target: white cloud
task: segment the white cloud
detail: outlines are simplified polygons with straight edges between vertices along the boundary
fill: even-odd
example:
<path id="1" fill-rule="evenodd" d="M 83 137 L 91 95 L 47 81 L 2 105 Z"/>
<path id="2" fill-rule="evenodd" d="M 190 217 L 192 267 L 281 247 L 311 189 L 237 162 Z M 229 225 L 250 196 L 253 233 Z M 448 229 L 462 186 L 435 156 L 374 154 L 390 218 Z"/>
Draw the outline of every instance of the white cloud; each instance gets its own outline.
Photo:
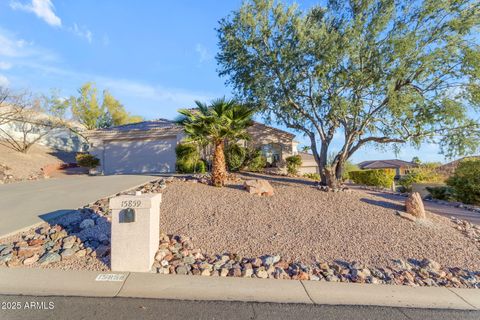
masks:
<path id="1" fill-rule="evenodd" d="M 167 104 L 186 107 L 192 105 L 195 100 L 208 101 L 212 99 L 213 95 L 200 92 L 194 92 L 176 88 L 168 88 L 157 85 L 157 86 L 124 79 L 115 79 L 103 77 L 95 77 L 95 82 L 115 91 L 130 95 L 130 96 L 157 101 Z"/>
<path id="2" fill-rule="evenodd" d="M 0 74 L 0 86 L 4 87 L 8 87 L 10 83 L 7 77 L 4 76 Z"/>
<path id="3" fill-rule="evenodd" d="M 7 33 L 0 29 L 0 56 L 11 57 L 16 57 L 24 55 L 26 53 L 22 50 L 29 44 L 25 40 L 21 39 L 15 39 L 12 35 Z"/>
<path id="4" fill-rule="evenodd" d="M 198 54 L 199 58 L 199 62 L 202 63 L 207 61 L 211 59 L 212 57 L 207 48 L 203 45 L 199 43 L 198 43 L 195 48 L 195 52 Z"/>
<path id="5" fill-rule="evenodd" d="M 7 62 L 1 61 L 0 62 L 0 70 L 9 70 L 12 66 L 12 64 Z"/>
<path id="6" fill-rule="evenodd" d="M 5 60 L 11 60 L 28 58 L 29 60 L 40 61 L 58 61 L 58 56 L 50 51 L 46 49 L 36 46 L 33 42 L 29 42 L 23 39 L 18 38 L 12 33 L 4 29 L 0 28 L 0 58 L 5 58 L 1 61 L 3 66 L 7 68 L 12 66 L 13 64 L 17 64 Z"/>
<path id="7" fill-rule="evenodd" d="M 21 10 L 34 13 L 37 17 L 43 20 L 48 24 L 52 26 L 59 27 L 62 25 L 61 19 L 56 15 L 54 11 L 54 7 L 51 0 L 31 0 L 31 3 L 27 3 L 25 4 L 20 2 L 16 0 L 12 0 L 10 3 L 10 7 L 15 10 Z"/>
<path id="8" fill-rule="evenodd" d="M 89 29 L 84 26 L 78 26 L 75 22 L 72 27 L 68 29 L 70 31 L 76 35 L 87 40 L 90 43 L 92 43 L 93 38 L 93 34 Z"/>

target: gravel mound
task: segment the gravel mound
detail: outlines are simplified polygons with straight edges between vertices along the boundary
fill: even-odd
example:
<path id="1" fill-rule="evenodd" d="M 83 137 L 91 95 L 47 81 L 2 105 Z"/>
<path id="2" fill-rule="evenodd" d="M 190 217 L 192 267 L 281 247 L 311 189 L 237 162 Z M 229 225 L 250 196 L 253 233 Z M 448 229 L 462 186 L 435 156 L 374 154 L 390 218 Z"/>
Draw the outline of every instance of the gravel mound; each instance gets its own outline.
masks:
<path id="1" fill-rule="evenodd" d="M 181 234 L 191 237 L 197 247 L 207 254 L 232 253 L 248 256 L 279 255 L 288 260 L 309 262 L 318 261 L 354 261 L 377 266 L 393 266 L 393 261 L 399 259 L 432 259 L 445 266 L 480 270 L 480 248 L 470 239 L 457 230 L 449 219 L 432 214 L 427 214 L 428 222 L 411 222 L 395 215 L 396 210 L 404 210 L 397 203 L 361 190 L 351 190 L 344 192 L 322 192 L 316 189 L 310 181 L 280 177 L 268 177 L 276 193 L 271 197 L 263 197 L 249 194 L 241 188 L 241 182 L 230 183 L 224 188 L 215 188 L 204 184 L 174 181 L 164 192 L 161 213 L 161 230 L 167 234 Z"/>

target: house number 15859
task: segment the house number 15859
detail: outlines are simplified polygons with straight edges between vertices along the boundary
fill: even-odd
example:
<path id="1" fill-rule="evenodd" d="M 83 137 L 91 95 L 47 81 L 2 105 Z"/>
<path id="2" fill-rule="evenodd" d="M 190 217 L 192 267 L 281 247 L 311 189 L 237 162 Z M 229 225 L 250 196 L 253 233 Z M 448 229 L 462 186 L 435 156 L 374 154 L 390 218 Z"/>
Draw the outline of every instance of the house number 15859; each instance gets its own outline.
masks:
<path id="1" fill-rule="evenodd" d="M 121 201 L 121 207 L 124 208 L 135 208 L 140 206 L 141 204 L 141 200 L 123 200 L 125 201 Z"/>

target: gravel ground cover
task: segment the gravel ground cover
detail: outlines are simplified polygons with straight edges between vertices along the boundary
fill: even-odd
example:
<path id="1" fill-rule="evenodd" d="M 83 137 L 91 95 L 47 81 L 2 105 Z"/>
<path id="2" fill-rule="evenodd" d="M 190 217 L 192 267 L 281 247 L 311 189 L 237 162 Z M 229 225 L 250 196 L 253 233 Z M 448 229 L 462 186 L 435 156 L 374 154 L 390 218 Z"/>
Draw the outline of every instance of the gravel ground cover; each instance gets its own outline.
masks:
<path id="1" fill-rule="evenodd" d="M 376 265 L 390 265 L 394 259 L 430 258 L 446 266 L 453 266 L 480 270 L 480 250 L 474 243 L 452 227 L 450 219 L 430 214 L 428 220 L 415 223 L 403 219 L 395 215 L 396 210 L 405 209 L 392 201 L 358 190 L 347 192 L 319 192 L 312 183 L 299 179 L 271 177 L 271 183 L 275 190 L 275 195 L 271 197 L 252 196 L 241 189 L 241 182 L 231 183 L 225 188 L 215 188 L 202 184 L 174 182 L 165 190 L 161 210 L 161 229 L 168 234 L 183 234 L 192 237 L 195 244 L 207 253 L 235 253 L 245 255 L 277 254 L 289 260 L 316 261 L 332 261 L 336 260 L 353 261 Z"/>
<path id="2" fill-rule="evenodd" d="M 161 179 L 136 189 L 145 192 L 163 192 L 163 202 L 161 208 L 161 239 L 152 271 L 164 274 L 180 274 L 330 281 L 480 288 L 480 227 L 464 221 L 429 215 L 426 221 L 411 222 L 396 215 L 396 210 L 404 210 L 398 204 L 362 191 L 323 192 L 316 189 L 315 185 L 307 180 L 281 177 L 268 177 L 276 192 L 271 198 L 248 194 L 242 187 L 242 179 L 233 180 L 224 188 L 215 188 L 205 184 L 206 180 L 201 177 L 191 179 L 175 178 Z M 0 240 L 0 264 L 9 267 L 33 267 L 83 270 L 109 270 L 110 256 L 110 213 L 108 209 L 108 199 L 102 199 L 75 212 L 32 230 Z M 134 193 L 134 189 L 124 193 Z"/>

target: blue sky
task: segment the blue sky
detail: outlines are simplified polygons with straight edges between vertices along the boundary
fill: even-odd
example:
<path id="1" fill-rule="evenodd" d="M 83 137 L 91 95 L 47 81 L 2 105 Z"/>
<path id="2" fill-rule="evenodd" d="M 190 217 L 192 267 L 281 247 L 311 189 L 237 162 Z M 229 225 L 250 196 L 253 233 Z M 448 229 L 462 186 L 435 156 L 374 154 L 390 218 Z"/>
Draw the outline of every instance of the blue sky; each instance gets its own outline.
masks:
<path id="1" fill-rule="evenodd" d="M 216 97 L 231 95 L 231 91 L 217 75 L 215 56 L 217 49 L 217 39 L 215 30 L 218 20 L 240 6 L 241 0 L 216 1 L 212 0 L 152 1 L 84 0 L 80 1 L 54 0 L 0 0 L 0 84 L 16 89 L 27 88 L 35 92 L 46 93 L 53 88 L 58 89 L 64 97 L 73 94 L 85 81 L 94 81 L 100 90 L 107 89 L 124 104 L 129 112 L 143 116 L 147 119 L 164 118 L 175 118 L 177 108 L 192 106 L 195 99 L 207 101 Z M 424 161 L 444 161 L 435 145 L 424 145 L 419 151 L 406 146 L 397 157 L 408 160 L 417 155 Z M 351 159 L 355 162 L 366 160 L 392 158 L 396 157 L 391 151 L 380 151 L 373 147 L 365 147 Z M 301 8 L 307 8 L 316 1 L 299 1 Z M 306 139 L 295 131 L 300 142 L 307 143 Z"/>

